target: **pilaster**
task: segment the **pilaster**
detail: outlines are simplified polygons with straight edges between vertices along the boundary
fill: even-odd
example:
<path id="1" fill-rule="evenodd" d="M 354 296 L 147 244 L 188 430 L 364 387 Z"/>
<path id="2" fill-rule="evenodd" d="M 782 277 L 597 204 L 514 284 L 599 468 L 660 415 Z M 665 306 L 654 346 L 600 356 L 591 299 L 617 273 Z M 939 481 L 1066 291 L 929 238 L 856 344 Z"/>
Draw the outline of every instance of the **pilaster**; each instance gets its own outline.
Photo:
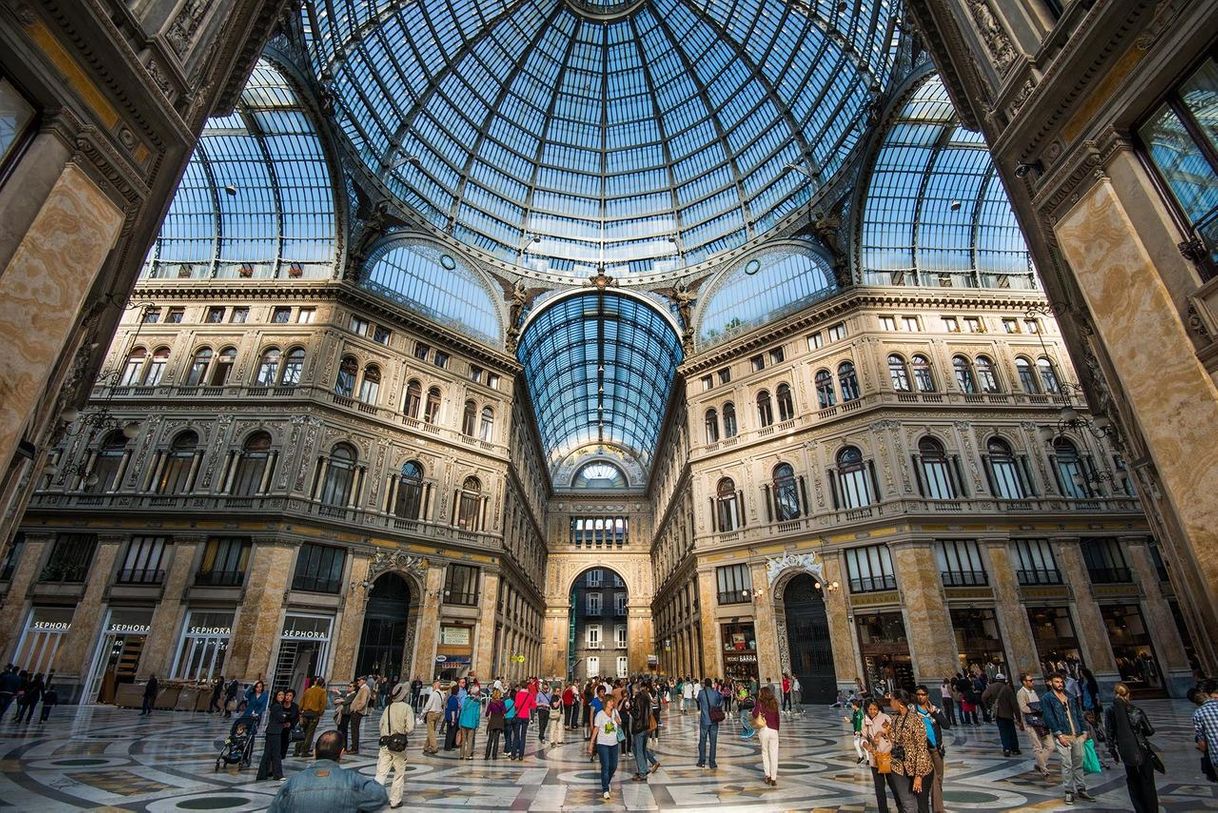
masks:
<path id="1" fill-rule="evenodd" d="M 567 673 L 568 630 L 570 621 L 569 616 L 570 607 L 566 604 L 550 604 L 546 606 L 543 622 L 543 655 L 542 660 L 544 674 L 566 677 Z"/>
<path id="2" fill-rule="evenodd" d="M 355 674 L 357 651 L 361 640 L 369 588 L 363 587 L 367 582 L 372 555 L 364 551 L 354 551 L 351 556 L 351 562 L 348 587 L 344 596 L 341 612 L 336 624 L 332 662 L 329 679 L 333 681 L 349 680 Z"/>
<path id="3" fill-rule="evenodd" d="M 781 660 L 778 648 L 778 638 L 774 602 L 769 590 L 766 562 L 764 560 L 751 564 L 755 600 L 753 604 L 755 612 L 754 624 L 757 643 L 757 654 L 760 680 L 762 685 L 780 680 L 782 672 Z"/>
<path id="4" fill-rule="evenodd" d="M 1129 536 L 1120 538 L 1129 555 L 1136 582 L 1141 586 L 1146 627 L 1153 632 L 1154 650 L 1166 679 L 1166 684 L 1172 696 L 1183 697 L 1194 682 L 1191 668 L 1173 615 L 1161 588 L 1161 582 L 1154 566 L 1148 546 L 1149 540 L 1144 536 Z"/>
<path id="5" fill-rule="evenodd" d="M 154 608 L 149 631 L 137 670 L 138 680 L 143 681 L 153 674 L 164 677 L 170 673 L 177 642 L 177 635 L 182 623 L 186 595 L 189 588 L 199 548 L 205 543 L 203 536 L 175 537 L 168 553 L 170 557 L 161 599 Z"/>
<path id="6" fill-rule="evenodd" d="M 49 533 L 26 532 L 22 550 L 0 608 L 0 652 L 4 652 L 6 662 L 12 658 L 21 634 L 23 617 L 28 606 L 26 598 L 39 573 L 48 551 L 54 540 L 54 535 Z"/>
<path id="7" fill-rule="evenodd" d="M 956 645 L 939 575 L 939 569 L 930 542 L 918 540 L 889 543 L 891 556 L 904 611 L 905 630 L 908 638 L 915 680 L 926 685 L 937 685 L 944 675 L 953 674 L 959 670 Z"/>
<path id="8" fill-rule="evenodd" d="M 420 612 L 410 674 L 424 674 L 424 680 L 429 680 L 436 674 L 435 661 L 440 621 L 441 599 L 446 568 L 444 564 L 432 562 L 428 567 L 424 581 L 424 593 L 419 608 Z"/>
<path id="9" fill-rule="evenodd" d="M 848 617 L 851 612 L 847 605 L 845 572 L 840 551 L 835 551 L 822 556 L 823 571 L 827 585 L 838 584 L 838 589 L 823 589 L 831 643 L 836 683 L 839 688 L 849 690 L 856 688 L 856 680 L 861 674 L 858 668 L 859 656 L 857 651 L 858 641 Z"/>
<path id="10" fill-rule="evenodd" d="M 57 680 L 64 683 L 83 682 L 84 678 L 83 672 L 88 668 L 87 658 L 92 654 L 101 623 L 104 600 L 120 547 L 127 538 L 122 535 L 99 535 L 87 578 L 86 589 L 73 614 L 71 626 L 66 636 L 56 663 L 58 669 Z"/>
<path id="11" fill-rule="evenodd" d="M 1074 600 L 1073 615 L 1080 648 L 1085 663 L 1092 671 L 1101 685 L 1112 685 L 1120 679 L 1102 615 L 1091 590 L 1090 580 L 1082 555 L 1078 538 L 1057 538 L 1054 554 L 1064 582 L 1070 586 Z"/>
<path id="12" fill-rule="evenodd" d="M 497 607 L 493 597 L 497 596 L 500 577 L 498 573 L 483 570 L 480 594 L 481 606 L 477 634 L 470 671 L 480 676 L 491 677 Z"/>
<path id="13" fill-rule="evenodd" d="M 297 545 L 279 541 L 272 537 L 256 537 L 246 571 L 246 587 L 243 600 L 235 620 L 229 649 L 224 668 L 226 673 L 246 680 L 266 676 L 271 669 L 271 653 L 280 636 L 284 603 L 293 569 L 293 559 Z"/>
<path id="14" fill-rule="evenodd" d="M 720 638 L 719 626 L 717 622 L 715 610 L 718 605 L 717 586 L 713 566 L 699 568 L 696 574 L 696 588 L 698 592 L 700 612 L 700 622 L 698 626 L 698 633 L 701 637 L 702 647 L 702 661 L 700 674 L 720 676 L 726 674 L 722 658 L 723 647 Z"/>
<path id="15" fill-rule="evenodd" d="M 1039 671 L 1039 659 L 1026 608 L 1019 588 L 1017 570 L 1012 558 L 1009 537 L 989 537 L 978 540 L 988 558 L 988 573 L 990 585 L 994 594 L 996 614 L 1006 651 L 1011 660 L 1007 665 L 1009 677 L 1016 676 L 1025 671 L 1036 675 Z"/>

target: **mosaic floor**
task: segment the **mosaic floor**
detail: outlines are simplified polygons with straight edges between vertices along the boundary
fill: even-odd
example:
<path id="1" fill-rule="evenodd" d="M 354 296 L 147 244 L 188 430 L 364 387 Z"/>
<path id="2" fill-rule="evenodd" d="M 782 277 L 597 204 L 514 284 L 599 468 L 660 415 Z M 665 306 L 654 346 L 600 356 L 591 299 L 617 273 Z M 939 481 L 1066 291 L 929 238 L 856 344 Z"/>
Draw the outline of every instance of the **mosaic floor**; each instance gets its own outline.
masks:
<path id="1" fill-rule="evenodd" d="M 645 784 L 632 782 L 624 762 L 615 778 L 612 800 L 600 800 L 596 766 L 582 759 L 573 740 L 541 757 L 536 754 L 536 731 L 529 732 L 531 753 L 524 762 L 462 762 L 449 755 L 423 757 L 420 738 L 412 738 L 406 809 L 559 810 L 660 810 L 839 811 L 857 813 L 876 809 L 868 769 L 856 766 L 847 728 L 836 710 L 808 707 L 805 715 L 783 723 L 779 787 L 769 789 L 763 783 L 756 740 L 743 741 L 726 725 L 719 741 L 719 770 L 712 774 L 695 767 L 697 730 L 694 716 L 673 715 L 666 723 L 656 750 L 664 766 Z M 213 773 L 218 741 L 227 731 L 226 721 L 200 714 L 161 712 L 144 719 L 136 711 L 103 707 L 59 707 L 48 723 L 19 726 L 7 721 L 0 724 L 0 807 L 43 813 L 83 809 L 159 812 L 204 810 L 249 811 L 265 809 L 279 785 L 253 781 L 255 770 Z M 996 728 L 958 728 L 950 734 L 945 793 L 948 811 L 1061 810 L 1131 811 L 1120 767 L 1089 778 L 1097 803 L 1065 807 L 1055 781 L 1041 779 L 1031 768 L 1031 759 L 1002 758 Z M 1167 811 L 1218 810 L 1218 785 L 1206 784 L 1191 746 L 1190 706 L 1182 701 L 1148 701 L 1143 705 L 1157 730 L 1155 745 L 1161 749 L 1169 773 L 1158 776 L 1161 802 Z M 364 755 L 343 764 L 373 774 L 374 759 Z M 373 719 L 365 722 L 365 753 L 372 754 Z M 284 762 L 289 774 L 302 763 L 290 758 Z"/>

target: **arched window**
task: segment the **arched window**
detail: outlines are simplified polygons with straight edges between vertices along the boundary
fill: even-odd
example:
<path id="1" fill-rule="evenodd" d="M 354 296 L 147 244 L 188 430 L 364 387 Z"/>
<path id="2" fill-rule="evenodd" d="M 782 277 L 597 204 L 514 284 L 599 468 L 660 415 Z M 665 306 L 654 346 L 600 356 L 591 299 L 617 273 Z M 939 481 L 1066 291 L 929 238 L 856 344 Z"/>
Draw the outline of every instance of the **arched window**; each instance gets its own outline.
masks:
<path id="1" fill-rule="evenodd" d="M 282 386 L 295 386 L 299 384 L 301 379 L 305 355 L 305 349 L 297 347 L 289 350 L 284 361 L 281 382 Z"/>
<path id="2" fill-rule="evenodd" d="M 227 383 L 235 362 L 236 354 L 236 349 L 232 347 L 228 347 L 221 350 L 216 360 L 214 365 L 210 382 L 212 386 L 223 386 Z"/>
<path id="3" fill-rule="evenodd" d="M 926 356 L 920 354 L 912 356 L 912 362 L 914 381 L 917 391 L 924 393 L 932 393 L 936 391 L 935 384 L 930 361 Z"/>
<path id="4" fill-rule="evenodd" d="M 1026 393 L 1031 394 L 1036 394 L 1040 391 L 1037 375 L 1030 360 L 1025 357 L 1016 357 L 1015 364 L 1021 389 Z"/>
<path id="5" fill-rule="evenodd" d="M 706 443 L 711 444 L 715 443 L 719 441 L 719 427 L 717 411 L 712 408 L 706 411 L 704 420 Z"/>
<path id="6" fill-rule="evenodd" d="M 779 522 L 797 519 L 801 514 L 797 481 L 792 466 L 785 463 L 780 463 L 772 470 L 773 489 L 776 518 Z"/>
<path id="7" fill-rule="evenodd" d="M 1055 368 L 1051 360 L 1045 357 L 1040 357 L 1037 362 L 1043 389 L 1045 393 L 1052 394 L 1060 394 L 1061 390 L 1058 376 Z"/>
<path id="8" fill-rule="evenodd" d="M 838 374 L 839 384 L 841 391 L 843 403 L 852 401 L 859 398 L 860 394 L 856 370 L 852 362 L 847 361 L 841 363 L 838 367 Z"/>
<path id="9" fill-rule="evenodd" d="M 213 356 L 212 348 L 204 347 L 198 349 L 195 353 L 185 382 L 187 386 L 196 386 L 201 385 L 205 381 Z"/>
<path id="10" fill-rule="evenodd" d="M 770 393 L 765 390 L 761 390 L 756 397 L 756 404 L 758 413 L 759 423 L 760 427 L 766 427 L 773 424 L 773 413 Z"/>
<path id="11" fill-rule="evenodd" d="M 1009 444 L 1003 439 L 995 437 L 990 439 L 987 444 L 987 457 L 983 462 L 987 465 L 992 491 L 995 497 L 1002 499 L 1026 499 L 1028 490 L 1024 486 L 1024 477 L 1019 464 Z"/>
<path id="12" fill-rule="evenodd" d="M 462 421 L 461 430 L 462 434 L 472 437 L 475 433 L 476 417 L 477 411 L 475 402 L 472 400 L 467 400 L 464 405 L 462 416 Z"/>
<path id="13" fill-rule="evenodd" d="M 739 510 L 738 497 L 734 483 L 730 478 L 723 478 L 717 483 L 716 494 L 716 518 L 719 532 L 735 531 L 739 526 Z"/>
<path id="14" fill-rule="evenodd" d="M 381 372 L 378 366 L 370 364 L 365 367 L 360 387 L 359 401 L 371 405 L 375 405 L 377 401 L 379 393 L 379 387 L 381 379 Z"/>
<path id="15" fill-rule="evenodd" d="M 793 400 L 790 386 L 785 383 L 780 383 L 776 389 L 776 397 L 778 408 L 780 421 L 787 421 L 793 419 L 795 413 L 794 410 Z"/>
<path id="16" fill-rule="evenodd" d="M 115 430 L 105 437 L 100 446 L 90 474 L 86 481 L 87 491 L 94 493 L 102 493 L 112 490 L 116 490 L 119 484 L 115 479 L 120 475 L 128 440 L 121 430 Z"/>
<path id="17" fill-rule="evenodd" d="M 964 356 L 956 355 L 953 359 L 953 367 L 957 385 L 961 392 L 967 394 L 976 394 L 977 390 L 976 381 L 972 365 L 968 358 Z"/>
<path id="18" fill-rule="evenodd" d="M 489 442 L 493 441 L 494 431 L 494 410 L 489 406 L 485 406 L 481 412 L 479 438 L 483 441 Z"/>
<path id="19" fill-rule="evenodd" d="M 345 443 L 339 443 L 332 448 L 319 496 L 320 501 L 327 505 L 342 507 L 347 506 L 353 495 L 357 454 L 355 448 Z"/>
<path id="20" fill-rule="evenodd" d="M 984 355 L 977 355 L 975 362 L 975 370 L 981 392 L 986 393 L 996 393 L 1001 391 L 995 367 L 990 358 Z"/>
<path id="21" fill-rule="evenodd" d="M 396 496 L 393 509 L 395 516 L 406 519 L 419 519 L 422 508 L 423 490 L 423 469 L 419 461 L 407 461 L 401 468 Z"/>
<path id="22" fill-rule="evenodd" d="M 170 349 L 167 347 L 159 347 L 153 353 L 151 359 L 145 374 L 144 383 L 147 386 L 154 386 L 160 383 L 167 367 L 170 356 Z"/>
<path id="23" fill-rule="evenodd" d="M 130 352 L 126 359 L 122 375 L 120 379 L 120 385 L 125 386 L 130 386 L 137 385 L 140 381 L 142 369 L 147 357 L 147 351 L 141 347 L 137 347 Z"/>
<path id="24" fill-rule="evenodd" d="M 948 500 L 957 498 L 957 491 L 949 460 L 942 444 L 934 438 L 924 437 L 919 441 L 918 448 L 919 453 L 915 461 L 920 485 L 924 496 L 930 499 Z"/>
<path id="25" fill-rule="evenodd" d="M 155 490 L 161 494 L 184 494 L 191 486 L 192 466 L 198 444 L 198 434 L 189 430 L 179 434 L 172 442 L 165 458 L 161 476 Z"/>
<path id="26" fill-rule="evenodd" d="M 846 446 L 836 456 L 837 468 L 830 480 L 836 483 L 835 503 L 839 509 L 855 509 L 869 506 L 874 502 L 876 493 L 870 472 L 870 467 L 864 460 L 861 452 L 856 446 Z"/>
<path id="27" fill-rule="evenodd" d="M 269 387 L 275 385 L 281 359 L 281 351 L 276 348 L 269 348 L 262 353 L 255 384 L 256 386 Z"/>
<path id="28" fill-rule="evenodd" d="M 823 409 L 834 406 L 836 402 L 836 395 L 834 387 L 832 375 L 828 369 L 822 369 L 816 373 L 814 379 L 818 400 L 818 408 Z"/>
<path id="29" fill-rule="evenodd" d="M 423 419 L 429 423 L 434 423 L 438 421 L 441 403 L 441 393 L 439 388 L 434 386 L 428 389 L 424 410 Z"/>
<path id="30" fill-rule="evenodd" d="M 894 391 L 899 392 L 909 392 L 911 389 L 908 367 L 904 358 L 898 354 L 890 354 L 888 357 L 888 365 L 890 377 L 890 381 Z"/>
<path id="31" fill-rule="evenodd" d="M 243 444 L 230 493 L 236 496 L 253 496 L 262 492 L 262 483 L 267 471 L 272 441 L 271 435 L 263 430 L 250 435 Z"/>
<path id="32" fill-rule="evenodd" d="M 725 438 L 735 437 L 738 432 L 735 408 L 733 402 L 724 402 L 722 410 L 723 430 L 723 434 Z"/>
<path id="33" fill-rule="evenodd" d="M 336 394 L 346 397 L 354 397 L 356 378 L 358 374 L 358 362 L 353 356 L 342 357 L 338 371 L 334 388 Z"/>
<path id="34" fill-rule="evenodd" d="M 417 379 L 411 379 L 408 383 L 406 390 L 403 410 L 405 415 L 412 418 L 418 418 L 422 400 L 422 389 L 421 382 Z"/>
<path id="35" fill-rule="evenodd" d="M 481 526 L 480 518 L 482 501 L 481 484 L 477 477 L 466 477 L 462 485 L 459 497 L 457 520 L 457 528 L 469 531 L 479 531 Z"/>
<path id="36" fill-rule="evenodd" d="M 1066 498 L 1085 499 L 1092 496 L 1084 467 L 1084 462 L 1075 445 L 1068 439 L 1059 437 L 1054 441 L 1051 462 L 1060 492 Z"/>

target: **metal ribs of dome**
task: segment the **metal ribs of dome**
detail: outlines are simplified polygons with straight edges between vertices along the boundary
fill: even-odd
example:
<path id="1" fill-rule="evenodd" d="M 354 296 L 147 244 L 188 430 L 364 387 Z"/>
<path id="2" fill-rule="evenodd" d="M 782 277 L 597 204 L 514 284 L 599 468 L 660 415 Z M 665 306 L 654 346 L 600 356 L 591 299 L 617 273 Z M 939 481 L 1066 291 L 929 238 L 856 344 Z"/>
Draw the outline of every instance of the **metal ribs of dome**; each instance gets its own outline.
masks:
<path id="1" fill-rule="evenodd" d="M 649 0 L 631 5 L 581 0 L 520 0 L 516 2 L 307 0 L 303 20 L 314 69 L 334 94 L 336 120 L 355 156 L 377 182 L 424 222 L 497 260 L 567 280 L 603 272 L 622 280 L 646 281 L 675 274 L 755 240 L 795 213 L 844 168 L 864 133 L 867 106 L 888 81 L 895 48 L 896 0 L 796 3 L 773 0 Z"/>

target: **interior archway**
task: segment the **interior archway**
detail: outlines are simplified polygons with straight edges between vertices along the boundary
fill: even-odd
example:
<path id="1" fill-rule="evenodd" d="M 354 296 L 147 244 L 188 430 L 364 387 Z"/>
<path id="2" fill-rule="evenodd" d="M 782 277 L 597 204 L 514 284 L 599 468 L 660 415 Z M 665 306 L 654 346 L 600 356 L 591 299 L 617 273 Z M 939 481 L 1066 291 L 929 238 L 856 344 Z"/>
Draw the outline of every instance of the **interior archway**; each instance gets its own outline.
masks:
<path id="1" fill-rule="evenodd" d="M 574 580 L 569 592 L 570 606 L 568 628 L 566 670 L 569 679 L 583 680 L 593 677 L 626 677 L 629 673 L 628 589 L 624 580 L 618 573 L 608 567 L 594 567 L 583 570 Z"/>
<path id="2" fill-rule="evenodd" d="M 783 597 L 791 671 L 801 684 L 801 697 L 803 702 L 818 703 L 832 703 L 836 697 L 837 685 L 826 607 L 822 591 L 812 575 L 804 573 L 793 577 L 784 588 Z"/>
<path id="3" fill-rule="evenodd" d="M 356 664 L 356 675 L 377 673 L 391 677 L 403 675 L 406 638 L 408 634 L 408 619 L 411 600 L 410 586 L 404 577 L 396 573 L 386 573 L 377 578 L 369 594 Z"/>

